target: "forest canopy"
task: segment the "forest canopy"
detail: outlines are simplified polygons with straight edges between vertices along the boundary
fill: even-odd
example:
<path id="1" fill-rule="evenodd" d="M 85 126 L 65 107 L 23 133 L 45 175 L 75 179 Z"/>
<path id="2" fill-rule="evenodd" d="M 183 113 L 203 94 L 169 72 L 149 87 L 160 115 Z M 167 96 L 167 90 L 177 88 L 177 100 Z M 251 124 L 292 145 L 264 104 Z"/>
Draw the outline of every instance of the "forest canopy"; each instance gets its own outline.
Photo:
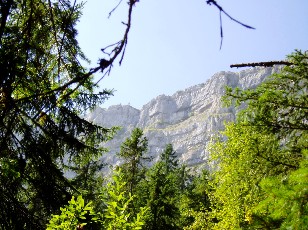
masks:
<path id="1" fill-rule="evenodd" d="M 133 130 L 132 135 L 123 142 L 119 156 L 124 159 L 124 163 L 113 170 L 114 176 L 103 194 L 105 207 L 102 211 L 91 214 L 92 208 L 85 212 L 94 216 L 90 221 L 84 221 L 83 224 L 99 223 L 99 229 L 109 229 L 107 225 L 119 229 L 254 229 L 306 229 L 308 218 L 307 190 L 308 184 L 307 118 L 308 106 L 307 96 L 308 57 L 307 52 L 297 51 L 288 56 L 288 61 L 293 64 L 282 68 L 280 72 L 274 74 L 256 88 L 246 90 L 227 88 L 223 99 L 228 107 L 232 104 L 240 107 L 243 102 L 247 106 L 238 113 L 236 121 L 228 123 L 221 135 L 213 139 L 209 147 L 212 169 L 195 172 L 186 166 L 179 163 L 171 144 L 166 146 L 158 161 L 150 167 L 144 167 L 143 163 L 151 159 L 147 155 L 147 140 L 140 129 Z M 71 203 L 59 216 L 53 216 L 49 226 L 60 226 L 60 224 L 69 222 L 68 213 L 79 214 Z"/>

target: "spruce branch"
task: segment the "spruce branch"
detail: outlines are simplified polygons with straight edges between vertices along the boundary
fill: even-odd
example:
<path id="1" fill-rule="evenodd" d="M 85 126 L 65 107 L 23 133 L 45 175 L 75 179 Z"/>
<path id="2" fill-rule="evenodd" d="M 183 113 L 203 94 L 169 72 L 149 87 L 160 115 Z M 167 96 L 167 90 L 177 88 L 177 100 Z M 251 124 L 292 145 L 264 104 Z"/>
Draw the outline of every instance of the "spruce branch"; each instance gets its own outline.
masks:
<path id="1" fill-rule="evenodd" d="M 89 72 L 77 76 L 66 83 L 54 89 L 41 93 L 37 93 L 27 97 L 19 98 L 14 100 L 14 102 L 20 102 L 39 97 L 48 97 L 52 94 L 56 93 L 60 93 L 64 91 L 72 85 L 77 84 L 70 92 L 61 95 L 60 99 L 63 100 L 67 99 L 71 95 L 82 86 L 89 77 L 96 73 L 100 70 L 104 75 L 94 84 L 97 85 L 107 74 L 109 75 L 113 66 L 113 62 L 120 56 L 119 64 L 121 65 L 124 58 L 125 50 L 127 45 L 128 39 L 128 34 L 130 30 L 131 26 L 132 12 L 134 6 L 138 0 L 129 0 L 128 5 L 129 5 L 127 22 L 125 24 L 126 28 L 122 40 L 106 47 L 101 49 L 103 53 L 108 54 L 105 50 L 111 47 L 114 47 L 109 54 L 110 58 L 109 60 L 105 59 L 100 59 L 97 67 L 91 68 Z"/>

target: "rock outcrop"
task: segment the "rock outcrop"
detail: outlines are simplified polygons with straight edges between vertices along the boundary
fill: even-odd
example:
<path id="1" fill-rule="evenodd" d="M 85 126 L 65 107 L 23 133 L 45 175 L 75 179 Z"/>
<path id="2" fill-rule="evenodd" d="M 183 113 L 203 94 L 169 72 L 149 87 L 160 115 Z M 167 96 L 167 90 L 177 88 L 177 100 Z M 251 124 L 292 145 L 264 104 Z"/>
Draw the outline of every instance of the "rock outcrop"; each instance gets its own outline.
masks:
<path id="1" fill-rule="evenodd" d="M 176 151 L 180 161 L 185 163 L 190 166 L 194 166 L 206 163 L 208 156 L 206 148 L 212 136 L 224 128 L 224 121 L 234 121 L 236 112 L 235 107 L 223 108 L 221 98 L 224 94 L 225 86 L 238 87 L 244 89 L 253 88 L 262 82 L 265 78 L 278 70 L 275 66 L 274 68 L 257 68 L 247 69 L 237 73 L 231 72 L 220 72 L 216 74 L 206 82 L 175 93 L 171 96 L 161 95 L 152 100 L 143 106 L 141 110 L 136 109 L 128 105 L 118 105 L 112 106 L 107 109 L 98 108 L 87 116 L 87 119 L 105 127 L 118 126 L 122 127 L 113 140 L 104 145 L 110 149 L 110 152 L 104 156 L 104 161 L 112 165 L 117 165 L 119 162 L 115 154 L 119 149 L 122 142 L 130 135 L 133 128 L 138 127 L 144 130 L 145 135 L 149 141 L 149 155 L 153 156 L 155 161 L 164 148 L 166 144 L 171 143 Z"/>

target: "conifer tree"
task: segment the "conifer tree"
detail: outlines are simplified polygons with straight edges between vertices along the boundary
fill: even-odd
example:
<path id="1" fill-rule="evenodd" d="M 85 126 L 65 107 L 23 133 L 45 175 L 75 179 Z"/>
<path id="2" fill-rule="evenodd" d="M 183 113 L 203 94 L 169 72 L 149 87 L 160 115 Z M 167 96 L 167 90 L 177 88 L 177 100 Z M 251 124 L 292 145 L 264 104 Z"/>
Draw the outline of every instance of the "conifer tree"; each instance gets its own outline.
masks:
<path id="1" fill-rule="evenodd" d="M 146 162 L 150 162 L 151 158 L 146 156 L 147 151 L 148 147 L 148 142 L 147 138 L 143 136 L 143 131 L 139 128 L 135 128 L 132 132 L 131 136 L 122 143 L 120 151 L 118 155 L 124 162 L 119 166 L 123 175 L 123 179 L 127 184 L 122 188 L 132 196 L 136 195 L 140 192 L 138 186 L 140 182 L 144 179 L 146 170 L 145 165 Z M 131 202 L 129 207 L 131 211 L 131 215 L 134 217 L 136 209 L 141 207 L 137 198 L 132 202 Z"/>
<path id="2" fill-rule="evenodd" d="M 42 229 L 50 215 L 57 212 L 71 197 L 78 189 L 63 175 L 66 169 L 73 171 L 77 168 L 83 167 L 79 162 L 85 162 L 100 156 L 102 152 L 97 146 L 97 141 L 107 141 L 112 135 L 114 129 L 106 129 L 95 125 L 82 119 L 80 115 L 104 101 L 112 92 L 108 91 L 94 93 L 95 86 L 91 75 L 98 70 L 103 70 L 102 66 L 88 71 L 81 65 L 80 61 L 87 61 L 76 40 L 77 32 L 75 26 L 81 14 L 82 5 L 68 0 L 53 1 L 49 0 L 8 0 L 0 2 L 1 23 L 0 32 L 0 178 L 0 229 Z"/>
<path id="3" fill-rule="evenodd" d="M 308 107 L 307 93 L 308 83 L 308 59 L 307 52 L 296 51 L 288 57 L 288 62 L 292 64 L 283 68 L 281 72 L 273 75 L 265 82 L 255 89 L 246 90 L 232 89 L 227 89 L 227 97 L 239 104 L 243 102 L 247 102 L 247 108 L 238 115 L 236 123 L 227 125 L 224 135 L 227 137 L 227 141 L 220 140 L 213 144 L 211 151 L 214 160 L 219 163 L 214 175 L 214 190 L 212 198 L 215 202 L 213 215 L 218 221 L 212 229 L 304 229 L 307 224 L 307 177 L 307 167 L 308 129 L 307 125 Z"/>
<path id="4" fill-rule="evenodd" d="M 168 172 L 173 172 L 178 166 L 178 160 L 175 158 L 177 158 L 176 153 L 174 150 L 172 145 L 171 144 L 167 144 L 164 151 L 162 153 L 160 157 L 160 160 L 163 164 L 165 168 L 164 169 L 166 174 L 170 173 Z"/>
<path id="5" fill-rule="evenodd" d="M 150 160 L 149 158 L 144 156 L 146 154 L 148 147 L 148 142 L 147 138 L 143 136 L 143 132 L 140 128 L 135 128 L 132 132 L 131 137 L 128 138 L 122 143 L 120 151 L 118 155 L 120 158 L 124 160 L 123 164 L 121 165 L 121 169 L 127 182 L 128 190 L 134 196 L 136 186 L 140 180 L 143 176 L 144 172 L 144 163 Z"/>
<path id="6" fill-rule="evenodd" d="M 147 179 L 148 197 L 147 204 L 150 210 L 150 213 L 146 222 L 145 229 L 179 229 L 178 223 L 178 219 L 180 214 L 178 206 L 179 199 L 181 190 L 180 175 L 180 169 L 178 165 L 178 161 L 176 158 L 175 152 L 171 144 L 168 144 L 165 148 L 164 152 L 160 155 L 160 159 L 149 171 L 147 175 Z"/>

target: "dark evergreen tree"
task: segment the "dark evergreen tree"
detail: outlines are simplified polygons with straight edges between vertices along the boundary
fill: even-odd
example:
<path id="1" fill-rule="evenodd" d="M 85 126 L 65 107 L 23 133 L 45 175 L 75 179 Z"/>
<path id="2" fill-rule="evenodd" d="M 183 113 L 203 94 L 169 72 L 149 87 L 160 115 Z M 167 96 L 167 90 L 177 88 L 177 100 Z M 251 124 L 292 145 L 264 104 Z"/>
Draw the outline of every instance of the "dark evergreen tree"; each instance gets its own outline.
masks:
<path id="1" fill-rule="evenodd" d="M 160 156 L 160 160 L 163 164 L 165 167 L 165 173 L 168 174 L 168 173 L 173 171 L 178 168 L 178 160 L 175 158 L 177 158 L 176 153 L 173 149 L 173 146 L 171 144 L 167 144 L 164 151 L 163 152 Z"/>
<path id="2" fill-rule="evenodd" d="M 94 158 L 92 157 L 87 159 L 83 159 L 83 162 L 79 162 L 74 165 L 69 167 L 71 172 L 72 171 L 76 174 L 70 181 L 73 186 L 79 190 L 76 194 L 81 194 L 86 203 L 91 202 L 95 212 L 101 212 L 105 206 L 102 200 L 98 198 L 103 192 L 105 182 L 105 178 L 103 174 L 102 170 L 105 165 L 100 159 Z"/>
<path id="3" fill-rule="evenodd" d="M 99 67 L 88 72 L 80 65 L 81 60 L 87 60 L 78 45 L 76 38 L 77 33 L 75 26 L 81 14 L 80 10 L 83 5 L 67 0 L 54 1 L 44 0 L 9 0 L 0 2 L 1 23 L 0 32 L 0 211 L 0 229 L 42 229 L 51 213 L 57 213 L 60 207 L 67 203 L 73 193 L 78 190 L 78 183 L 72 184 L 64 175 L 65 170 L 83 167 L 80 163 L 101 155 L 102 151 L 97 148 L 96 142 L 108 140 L 112 135 L 112 130 L 103 128 L 86 121 L 80 117 L 82 113 L 102 102 L 109 96 L 111 92 L 105 91 L 97 94 L 93 93 L 95 85 L 92 81 L 91 74 L 103 68 Z"/>
<path id="4" fill-rule="evenodd" d="M 151 161 L 149 157 L 143 156 L 146 154 L 148 147 L 148 142 L 147 138 L 143 136 L 143 132 L 140 128 L 135 128 L 132 132 L 131 137 L 128 138 L 122 143 L 120 151 L 118 155 L 120 158 L 124 160 L 123 164 L 121 166 L 122 174 L 123 172 L 125 180 L 127 183 L 127 190 L 134 196 L 136 186 L 140 180 L 144 177 L 144 169 L 145 171 L 144 163 L 147 161 Z"/>
<path id="5" fill-rule="evenodd" d="M 138 185 L 145 176 L 146 169 L 145 164 L 146 162 L 150 162 L 151 158 L 146 156 L 147 151 L 148 147 L 148 142 L 147 138 L 143 136 L 143 132 L 140 128 L 135 128 L 132 132 L 131 136 L 122 143 L 120 151 L 118 155 L 123 161 L 120 167 L 121 171 L 123 175 L 123 180 L 127 183 L 124 187 L 125 190 L 130 193 L 131 197 L 139 193 L 138 189 Z M 135 200 L 130 203 L 130 208 L 133 216 L 137 207 L 142 207 L 137 204 L 139 201 Z"/>
<path id="6" fill-rule="evenodd" d="M 178 206 L 180 191 L 180 172 L 177 159 L 175 153 L 171 144 L 168 144 L 163 152 L 160 156 L 160 160 L 150 169 L 147 175 L 147 183 L 148 193 L 147 205 L 150 209 L 150 213 L 146 222 L 145 229 L 179 229 L 178 223 L 178 219 L 180 215 Z"/>
<path id="7" fill-rule="evenodd" d="M 210 180 L 210 176 L 208 171 L 206 170 L 202 170 L 200 174 L 194 176 L 192 183 L 190 185 L 190 189 L 192 192 L 188 195 L 191 201 L 192 201 L 190 204 L 190 208 L 197 211 L 200 210 L 206 210 L 210 209 L 211 204 L 209 195 L 211 191 Z"/>

